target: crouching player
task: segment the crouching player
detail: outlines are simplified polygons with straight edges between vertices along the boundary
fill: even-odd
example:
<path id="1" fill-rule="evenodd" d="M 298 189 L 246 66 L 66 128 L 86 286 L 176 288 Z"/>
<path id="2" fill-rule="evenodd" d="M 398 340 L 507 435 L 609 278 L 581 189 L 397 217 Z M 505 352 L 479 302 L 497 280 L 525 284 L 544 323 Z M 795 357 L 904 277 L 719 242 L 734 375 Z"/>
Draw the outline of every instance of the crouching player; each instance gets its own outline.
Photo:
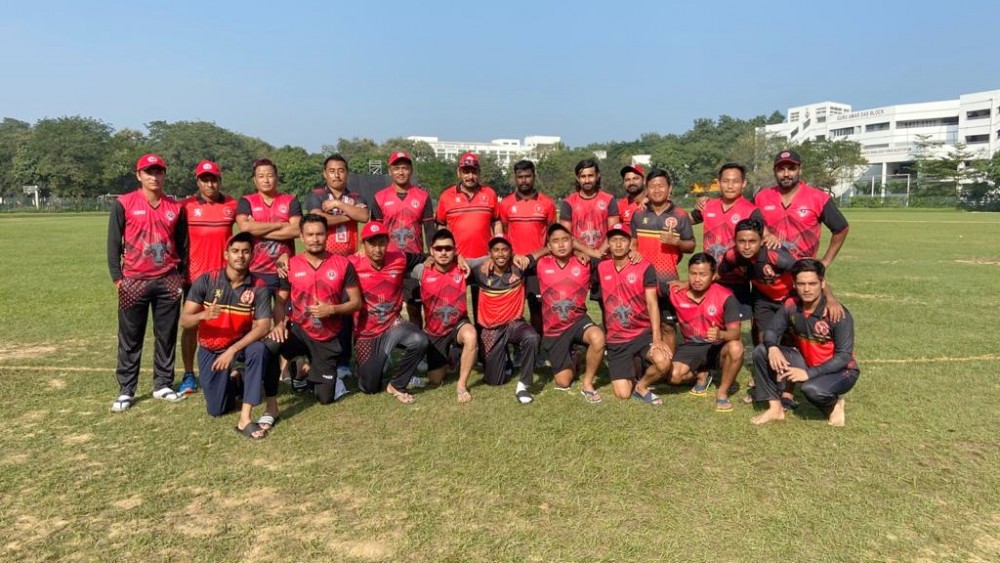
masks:
<path id="1" fill-rule="evenodd" d="M 758 396 L 768 400 L 768 409 L 751 420 L 758 425 L 785 418 L 780 395 L 781 382 L 800 383 L 802 393 L 807 400 L 825 413 L 831 426 L 845 426 L 845 402 L 842 396 L 853 387 L 859 376 L 859 368 L 853 356 L 854 338 L 853 318 L 845 307 L 839 321 L 830 321 L 826 315 L 827 300 L 823 293 L 825 286 L 825 265 L 816 259 L 800 259 L 791 269 L 797 296 L 787 300 L 775 316 L 772 324 L 764 329 L 763 343 L 754 350 L 754 375 Z M 796 343 L 793 347 L 779 345 L 787 329 Z"/>
<path id="2" fill-rule="evenodd" d="M 252 408 L 262 402 L 264 372 L 269 353 L 261 340 L 267 335 L 271 322 L 270 294 L 264 282 L 249 273 L 249 266 L 252 260 L 254 240 L 250 233 L 242 232 L 231 237 L 226 244 L 224 255 L 226 265 L 223 269 L 205 273 L 195 279 L 189 292 L 180 319 L 182 329 L 197 331 L 199 347 L 198 354 L 199 376 L 209 416 L 222 416 L 234 407 L 240 394 L 240 383 L 233 375 L 232 366 L 239 357 L 247 366 L 242 374 L 242 405 L 235 431 L 251 439 L 263 439 L 268 432 L 251 419 Z"/>

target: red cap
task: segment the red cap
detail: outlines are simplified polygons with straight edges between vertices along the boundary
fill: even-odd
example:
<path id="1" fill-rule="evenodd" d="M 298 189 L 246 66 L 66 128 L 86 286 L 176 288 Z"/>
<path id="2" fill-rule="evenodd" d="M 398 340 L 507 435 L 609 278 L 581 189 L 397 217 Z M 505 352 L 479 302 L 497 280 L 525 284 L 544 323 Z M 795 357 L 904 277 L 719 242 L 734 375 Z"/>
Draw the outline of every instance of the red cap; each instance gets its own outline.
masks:
<path id="1" fill-rule="evenodd" d="M 488 244 L 488 248 L 492 249 L 495 244 L 499 243 L 503 243 L 507 245 L 512 248 L 512 245 L 509 239 L 503 234 L 496 234 L 489 240 Z"/>
<path id="2" fill-rule="evenodd" d="M 465 152 L 458 160 L 457 168 L 465 168 L 469 167 L 479 169 L 480 167 L 479 160 L 476 154 L 469 152 Z"/>
<path id="3" fill-rule="evenodd" d="M 625 225 L 620 223 L 616 223 L 609 228 L 606 234 L 608 238 L 616 234 L 621 234 L 629 238 L 633 238 L 632 237 L 629 227 Z"/>
<path id="4" fill-rule="evenodd" d="M 141 171 L 151 167 L 159 167 L 166 170 L 166 163 L 159 155 L 153 154 L 146 154 L 139 158 L 136 164 L 136 172 Z"/>
<path id="5" fill-rule="evenodd" d="M 646 174 L 644 169 L 641 165 L 633 164 L 623 167 L 620 172 L 621 177 L 625 178 L 624 177 L 627 172 L 632 171 L 638 174 L 644 178 Z"/>
<path id="6" fill-rule="evenodd" d="M 391 154 L 388 160 L 388 164 L 391 166 L 397 162 L 401 160 L 406 160 L 412 164 L 413 160 L 411 156 L 407 152 L 403 151 L 398 151 Z"/>
<path id="7" fill-rule="evenodd" d="M 208 160 L 203 160 L 197 164 L 194 170 L 194 174 L 197 178 L 202 175 L 209 174 L 218 177 L 222 177 L 221 168 L 215 162 Z"/>
<path id="8" fill-rule="evenodd" d="M 369 221 L 364 226 L 361 233 L 362 240 L 365 241 L 378 236 L 388 236 L 389 232 L 385 225 L 379 221 Z"/>

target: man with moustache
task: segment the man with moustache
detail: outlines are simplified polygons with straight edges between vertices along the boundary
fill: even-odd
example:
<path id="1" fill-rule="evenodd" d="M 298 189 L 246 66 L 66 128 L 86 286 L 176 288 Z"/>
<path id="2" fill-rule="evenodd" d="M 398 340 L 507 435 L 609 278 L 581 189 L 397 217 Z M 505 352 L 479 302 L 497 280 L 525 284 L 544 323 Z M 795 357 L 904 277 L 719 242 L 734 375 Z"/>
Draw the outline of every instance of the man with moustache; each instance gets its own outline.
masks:
<path id="1" fill-rule="evenodd" d="M 608 246 L 605 234 L 609 227 L 619 222 L 619 213 L 617 202 L 611 194 L 601 189 L 601 179 L 598 163 L 592 159 L 586 159 L 577 163 L 575 167 L 576 190 L 561 202 L 559 210 L 559 220 L 572 234 L 582 247 L 589 250 L 588 255 L 599 258 L 608 255 Z"/>
<path id="2" fill-rule="evenodd" d="M 618 200 L 617 204 L 620 215 L 620 222 L 624 225 L 630 225 L 631 217 L 633 213 L 643 205 L 645 185 L 645 170 L 641 165 L 635 164 L 621 168 L 620 174 L 622 178 L 623 188 L 626 193 L 626 196 Z"/>

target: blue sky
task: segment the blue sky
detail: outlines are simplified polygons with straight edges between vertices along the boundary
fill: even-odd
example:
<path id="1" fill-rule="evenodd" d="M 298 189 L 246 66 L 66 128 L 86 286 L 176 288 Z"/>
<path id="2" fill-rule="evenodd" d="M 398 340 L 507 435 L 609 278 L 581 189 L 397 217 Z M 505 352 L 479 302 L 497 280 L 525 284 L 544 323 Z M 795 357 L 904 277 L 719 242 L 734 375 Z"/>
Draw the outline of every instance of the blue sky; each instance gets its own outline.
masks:
<path id="1" fill-rule="evenodd" d="M 901 1 L 835 2 L 591 2 L 316 2 L 21 2 L 6 5 L 0 17 L 0 116 L 33 122 L 39 118 L 78 114 L 102 119 L 117 128 L 141 128 L 149 121 L 207 120 L 276 145 L 293 144 L 315 151 L 341 137 L 370 137 L 380 141 L 393 136 L 426 135 L 455 140 L 483 140 L 539 134 L 560 135 L 572 147 L 600 141 L 633 139 L 645 132 L 681 133 L 697 118 L 725 115 L 746 118 L 809 102 L 835 100 L 863 109 L 892 104 L 954 98 L 963 93 L 1000 88 L 1000 63 L 994 34 L 1000 7 L 994 0 L 954 2 Z"/>

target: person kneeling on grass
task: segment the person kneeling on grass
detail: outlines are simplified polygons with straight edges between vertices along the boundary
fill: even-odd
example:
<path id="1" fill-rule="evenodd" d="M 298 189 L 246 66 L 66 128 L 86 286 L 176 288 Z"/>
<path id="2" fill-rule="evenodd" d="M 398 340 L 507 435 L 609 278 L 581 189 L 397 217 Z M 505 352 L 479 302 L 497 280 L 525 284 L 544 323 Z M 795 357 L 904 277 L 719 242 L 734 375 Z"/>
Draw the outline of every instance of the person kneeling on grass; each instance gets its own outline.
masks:
<path id="1" fill-rule="evenodd" d="M 669 382 L 674 385 L 685 384 L 697 380 L 690 393 L 697 396 L 705 395 L 711 380 L 708 370 L 721 369 L 721 381 L 716 390 L 716 410 L 722 412 L 732 411 L 733 406 L 729 398 L 729 391 L 742 364 L 744 348 L 741 339 L 740 303 L 730 290 L 713 281 L 716 273 L 716 260 L 708 253 L 696 253 L 688 262 L 688 283 L 673 285 L 670 289 L 670 300 L 676 312 L 684 342 L 678 345 L 672 359 L 672 368 Z"/>
<path id="2" fill-rule="evenodd" d="M 181 327 L 186 330 L 197 330 L 199 346 L 198 353 L 199 377 L 209 415 L 216 417 L 224 415 L 236 405 L 241 394 L 242 404 L 236 432 L 253 439 L 263 439 L 268 432 L 251 419 L 252 408 L 262 402 L 263 375 L 269 353 L 261 341 L 268 332 L 271 321 L 270 295 L 265 283 L 251 274 L 249 268 L 253 253 L 253 236 L 244 232 L 233 236 L 228 240 L 224 253 L 226 268 L 203 274 L 194 280 L 184 305 L 180 320 Z M 233 370 L 234 361 L 242 360 L 246 366 L 241 376 Z"/>
<path id="3" fill-rule="evenodd" d="M 780 383 L 785 382 L 800 383 L 804 397 L 828 416 L 829 425 L 845 426 L 845 402 L 842 396 L 854 386 L 860 374 L 859 368 L 853 356 L 854 338 L 853 318 L 847 309 L 843 308 L 843 317 L 835 322 L 826 318 L 825 269 L 823 263 L 814 259 L 801 259 L 794 264 L 791 271 L 797 296 L 787 300 L 774 318 L 773 323 L 764 330 L 763 343 L 754 350 L 754 375 L 758 396 L 768 400 L 768 409 L 750 420 L 755 424 L 763 424 L 775 420 L 783 420 L 785 415 L 780 396 Z M 787 330 L 794 339 L 795 347 L 780 346 L 780 340 Z"/>
<path id="4" fill-rule="evenodd" d="M 653 405 L 661 405 L 663 401 L 649 389 L 649 385 L 664 375 L 670 367 L 671 352 L 661 338 L 660 312 L 658 305 L 656 271 L 644 258 L 634 263 L 630 260 L 631 234 L 627 225 L 615 224 L 606 233 L 612 259 L 600 262 L 597 267 L 597 274 L 602 296 L 606 329 L 606 345 L 612 388 L 616 396 L 621 399 L 636 398 Z M 642 378 L 636 382 L 634 362 L 637 358 L 645 369 Z"/>

